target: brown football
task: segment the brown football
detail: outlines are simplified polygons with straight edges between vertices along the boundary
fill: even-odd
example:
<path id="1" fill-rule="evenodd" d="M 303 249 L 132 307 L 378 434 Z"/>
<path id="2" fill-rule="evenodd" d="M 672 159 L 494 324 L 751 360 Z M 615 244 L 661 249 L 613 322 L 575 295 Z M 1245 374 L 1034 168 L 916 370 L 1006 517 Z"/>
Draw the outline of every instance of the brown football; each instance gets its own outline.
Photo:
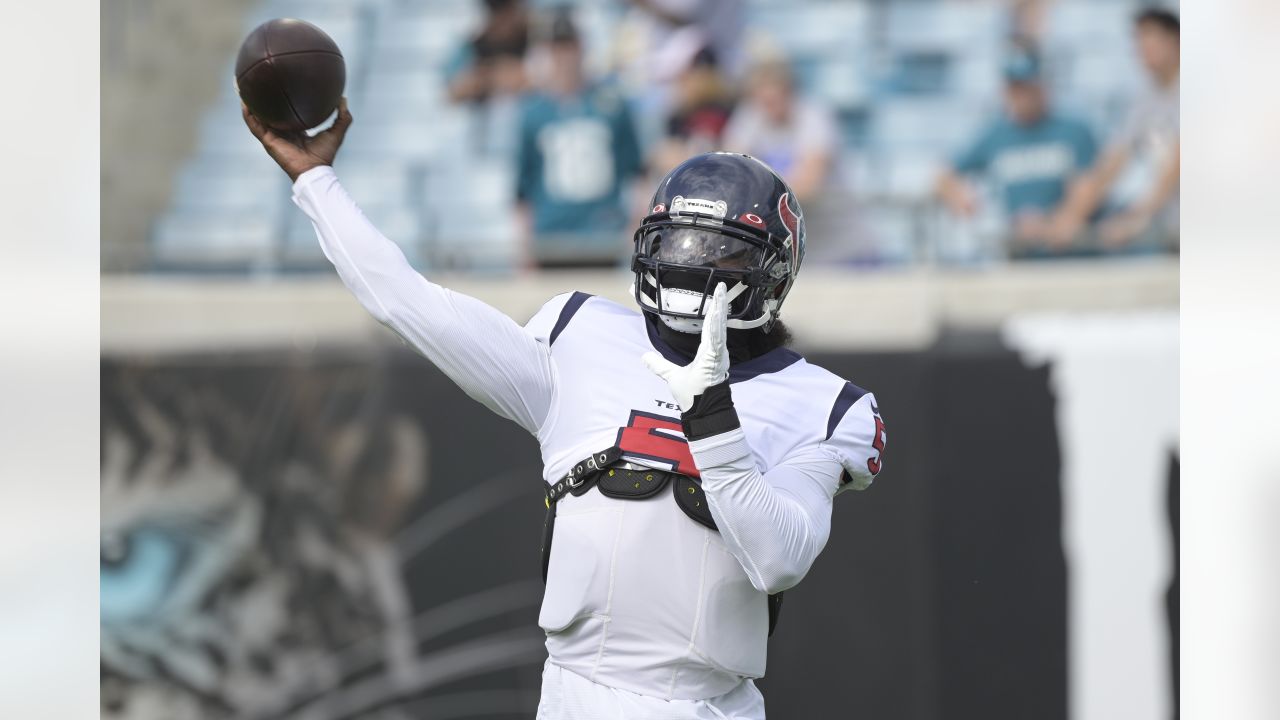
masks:
<path id="1" fill-rule="evenodd" d="M 318 126 L 337 108 L 345 87 L 345 63 L 340 50 L 334 41 L 318 27 L 301 20 L 278 17 L 261 24 L 246 37 L 239 51 L 235 70 L 237 89 L 242 100 L 253 114 L 269 127 L 285 131 L 300 131 Z"/>

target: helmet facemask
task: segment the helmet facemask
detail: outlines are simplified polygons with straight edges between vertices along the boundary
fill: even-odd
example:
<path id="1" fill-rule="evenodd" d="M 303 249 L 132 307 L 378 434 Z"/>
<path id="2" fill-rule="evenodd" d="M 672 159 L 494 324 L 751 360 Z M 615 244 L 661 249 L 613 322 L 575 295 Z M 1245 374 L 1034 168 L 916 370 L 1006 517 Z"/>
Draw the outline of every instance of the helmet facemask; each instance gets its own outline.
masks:
<path id="1" fill-rule="evenodd" d="M 704 214 L 660 212 L 646 217 L 635 234 L 635 252 L 632 268 L 636 275 L 633 290 L 637 302 L 644 311 L 654 314 L 672 330 L 689 333 L 700 332 L 708 301 L 718 283 L 725 282 L 728 291 L 729 307 L 727 326 L 734 329 L 769 328 L 776 317 L 788 271 L 779 240 L 761 228 Z"/>

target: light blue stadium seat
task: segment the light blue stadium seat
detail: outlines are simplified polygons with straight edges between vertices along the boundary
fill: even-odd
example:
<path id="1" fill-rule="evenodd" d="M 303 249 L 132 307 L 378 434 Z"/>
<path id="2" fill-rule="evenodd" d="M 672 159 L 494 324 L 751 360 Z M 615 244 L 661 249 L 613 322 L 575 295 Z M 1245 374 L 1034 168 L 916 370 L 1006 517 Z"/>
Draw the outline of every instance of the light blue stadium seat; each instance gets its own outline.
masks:
<path id="1" fill-rule="evenodd" d="M 860 43 L 850 38 L 843 47 L 828 47 L 828 38 L 822 37 L 813 41 L 791 38 L 797 45 L 786 51 L 787 59 L 794 78 L 802 93 L 822 101 L 836 109 L 860 107 L 870 102 L 874 94 L 874 56 L 867 43 Z"/>
<path id="2" fill-rule="evenodd" d="M 382 4 L 379 0 L 264 0 L 252 8 L 246 15 L 245 25 L 250 28 L 270 18 L 286 17 L 302 19 L 321 27 L 337 41 L 338 35 L 344 33 L 346 29 L 339 27 L 345 23 L 358 22 Z M 334 30 L 330 30 L 329 26 L 333 26 Z"/>
<path id="3" fill-rule="evenodd" d="M 438 206 L 428 215 L 429 233 L 426 248 L 427 261 L 431 266 L 480 271 L 506 271 L 513 267 L 517 257 L 517 224 L 514 212 L 510 207 L 468 208 L 442 208 Z"/>
<path id="4" fill-rule="evenodd" d="M 445 78 L 439 70 L 425 65 L 412 67 L 372 67 L 362 94 L 351 100 L 353 111 L 358 107 L 361 113 L 361 118 L 368 117 L 379 119 L 401 115 L 434 116 L 448 103 Z"/>
<path id="5" fill-rule="evenodd" d="M 947 161 L 946 156 L 934 152 L 920 151 L 901 151 L 885 154 L 880 165 L 884 192 L 888 196 L 916 201 L 924 200 L 932 196 L 938 175 Z"/>
<path id="6" fill-rule="evenodd" d="M 779 3 L 772 9 L 757 8 L 750 17 L 758 17 L 762 28 L 777 39 L 789 52 L 823 55 L 848 55 L 866 52 L 872 40 L 871 35 L 873 16 L 869 3 L 851 0 L 847 2 Z"/>
<path id="7" fill-rule="evenodd" d="M 413 169 L 411 165 L 395 157 L 348 156 L 340 153 L 335 170 L 344 187 L 359 205 L 409 207 L 413 201 Z"/>
<path id="8" fill-rule="evenodd" d="M 402 115 L 391 117 L 365 119 L 354 123 L 348 132 L 343 151 L 353 155 L 368 155 L 400 158 L 406 161 L 430 160 L 439 157 L 464 157 L 469 153 L 472 141 L 471 120 L 465 110 L 441 108 L 431 116 L 420 118 Z"/>
<path id="9" fill-rule="evenodd" d="M 994 0 L 973 0 L 966 2 L 927 2 L 912 0 L 885 3 L 885 41 L 891 50 L 942 50 L 960 52 L 976 47 L 997 45 L 1007 30 L 1005 4 Z"/>
<path id="10" fill-rule="evenodd" d="M 858 197 L 867 197 L 879 195 L 882 190 L 879 183 L 881 177 L 871 156 L 866 152 L 854 150 L 845 152 L 840 159 L 839 164 L 840 179 L 844 187 Z"/>
<path id="11" fill-rule="evenodd" d="M 859 107 L 870 102 L 873 94 L 872 81 L 870 75 L 869 61 L 864 58 L 850 57 L 831 59 L 817 66 L 811 78 L 810 91 L 817 97 L 837 108 Z"/>
<path id="12" fill-rule="evenodd" d="M 994 104 L 1000 95 L 1003 86 L 1002 71 L 1002 56 L 1000 47 L 979 47 L 954 58 L 951 69 L 947 94 L 952 97 L 970 102 L 989 103 Z"/>
<path id="13" fill-rule="evenodd" d="M 440 97 L 434 100 L 428 98 L 425 93 L 416 96 L 412 94 L 397 95 L 389 93 L 382 95 L 368 95 L 360 100 L 352 101 L 350 107 L 358 124 L 389 125 L 399 124 L 430 131 L 434 127 L 440 127 L 439 122 L 449 123 L 449 119 L 439 120 L 442 114 L 447 114 L 449 109 L 444 98 Z M 458 131 L 456 126 L 442 130 L 446 132 Z M 457 120 L 455 124 L 465 124 L 465 121 Z M 459 137 L 466 136 L 461 131 Z"/>
<path id="14" fill-rule="evenodd" d="M 878 261 L 884 264 L 901 264 L 916 260 L 921 254 L 918 235 L 919 229 L 915 214 L 908 205 L 878 204 L 862 208 L 859 223 L 866 237 L 859 243 L 865 247 L 874 248 L 874 255 Z"/>
<path id="15" fill-rule="evenodd" d="M 907 97 L 943 96 L 950 93 L 954 81 L 952 77 L 959 56 L 949 51 L 931 49 L 927 50 L 897 50 L 888 54 L 884 73 L 881 79 L 881 88 L 886 94 Z"/>
<path id="16" fill-rule="evenodd" d="M 514 168 L 508 163 L 497 161 L 481 161 L 477 160 L 457 166 L 453 165 L 438 167 L 428 174 L 424 184 L 422 201 L 425 206 L 435 208 L 445 208 L 462 206 L 483 208 L 509 206 L 514 202 L 515 192 Z"/>
<path id="17" fill-rule="evenodd" d="M 478 29 L 482 18 L 480 3 L 472 2 L 454 5 L 450 3 L 422 3 L 416 8 L 394 6 L 379 16 L 375 29 L 376 41 L 372 47 L 371 59 L 374 65 L 385 63 L 398 63 L 407 67 L 441 68 L 452 52 Z"/>
<path id="18" fill-rule="evenodd" d="M 1096 96 L 1102 96 L 1133 93 L 1141 87 L 1143 81 L 1136 57 L 1126 49 L 1112 47 L 1105 50 L 1073 52 L 1070 56 L 1069 62 L 1061 79 L 1063 87 L 1070 91 Z"/>
<path id="19" fill-rule="evenodd" d="M 891 98 L 878 103 L 873 110 L 871 145 L 888 150 L 904 149 L 948 154 L 957 150 L 973 138 L 990 115 L 991 109 L 977 102 L 945 98 L 941 99 Z"/>
<path id="20" fill-rule="evenodd" d="M 1131 46 L 1132 19 L 1138 7 L 1136 3 L 1117 0 L 1060 0 L 1051 5 L 1045 26 L 1046 44 L 1073 47 L 1102 47 L 1123 48 Z"/>
<path id="21" fill-rule="evenodd" d="M 201 157 L 229 157 L 255 159 L 265 154 L 260 144 L 251 134 L 244 124 L 241 113 L 240 102 L 233 90 L 228 89 L 215 103 L 213 107 L 201 118 L 197 140 L 197 155 Z"/>
<path id="22" fill-rule="evenodd" d="M 276 244 L 281 228 L 277 218 L 254 212 L 183 211 L 174 209 L 159 217 L 152 228 L 151 253 L 154 266 L 166 269 L 198 270 L 260 268 L 265 269 L 273 267 Z"/>
<path id="23" fill-rule="evenodd" d="M 508 162 L 478 160 L 462 164 L 437 167 L 427 175 L 423 184 L 421 205 L 428 224 L 428 261 L 434 265 L 483 270 L 501 270 L 509 268 L 515 259 L 517 228 L 514 207 L 514 170 Z"/>
<path id="24" fill-rule="evenodd" d="M 396 12 L 408 14 L 432 14 L 455 17 L 461 15 L 466 15 L 478 21 L 481 13 L 481 3 L 476 0 L 386 0 L 386 4 Z"/>
<path id="25" fill-rule="evenodd" d="M 840 137 L 846 150 L 855 150 L 860 151 L 867 146 L 870 136 L 872 120 L 872 108 L 868 105 L 853 107 L 838 108 L 836 117 L 839 125 Z"/>
<path id="26" fill-rule="evenodd" d="M 1074 101 L 1101 101 L 1105 106 L 1084 109 L 1086 114 L 1101 118 L 1114 114 L 1115 99 L 1122 96 L 1131 96 L 1141 85 L 1143 81 L 1132 39 L 1132 20 L 1137 8 L 1135 3 L 1094 0 L 1068 0 L 1052 6 L 1047 22 L 1045 43 L 1047 52 L 1053 61 L 1057 90 Z"/>
<path id="27" fill-rule="evenodd" d="M 260 148 L 258 156 L 247 158 L 214 157 L 197 160 L 188 164 L 181 170 L 174 188 L 171 206 L 179 210 L 239 211 L 257 213 L 276 218 L 280 208 L 287 200 L 290 189 L 289 179 Z"/>

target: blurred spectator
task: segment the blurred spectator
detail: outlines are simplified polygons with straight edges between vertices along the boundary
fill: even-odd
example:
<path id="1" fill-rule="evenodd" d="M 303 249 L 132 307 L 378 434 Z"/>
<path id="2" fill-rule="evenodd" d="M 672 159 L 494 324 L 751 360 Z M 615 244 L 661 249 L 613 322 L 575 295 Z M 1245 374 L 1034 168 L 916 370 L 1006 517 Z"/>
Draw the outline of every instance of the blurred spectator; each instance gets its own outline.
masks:
<path id="1" fill-rule="evenodd" d="M 691 42 L 709 47 L 718 59 L 721 67 L 730 77 L 738 77 L 742 69 L 743 53 L 742 46 L 746 25 L 743 0 L 631 0 L 632 5 L 648 19 L 652 26 L 646 34 L 651 53 L 643 58 L 643 62 L 655 67 L 662 65 L 664 56 L 671 52 L 682 53 L 681 47 Z"/>
<path id="2" fill-rule="evenodd" d="M 529 40 L 528 15 L 523 0 L 485 0 L 486 16 L 481 30 L 457 49 L 446 65 L 445 71 L 450 99 L 455 102 L 482 102 L 495 95 L 513 95 L 524 91 L 527 85 L 524 67 L 524 62 Z"/>
<path id="3" fill-rule="evenodd" d="M 1051 0 L 1011 0 L 1011 16 L 1012 36 L 1026 39 L 1038 44 L 1044 36 L 1051 4 Z"/>
<path id="4" fill-rule="evenodd" d="M 665 137 L 655 152 L 652 170 L 660 176 L 691 156 L 720 149 L 721 139 L 733 108 L 733 94 L 728 82 L 720 72 L 714 51 L 704 48 L 696 52 L 676 79 L 673 109 L 667 121 Z"/>
<path id="5" fill-rule="evenodd" d="M 819 194 L 830 176 L 839 147 L 839 136 L 835 118 L 828 109 L 798 96 L 790 66 L 784 62 L 775 60 L 756 65 L 749 74 L 747 95 L 733 114 L 725 130 L 724 149 L 749 154 L 763 161 L 784 177 L 802 202 L 807 202 Z"/>
<path id="6" fill-rule="evenodd" d="M 525 266 L 614 266 L 624 257 L 626 248 L 621 235 L 629 215 L 623 199 L 629 196 L 629 182 L 643 171 L 638 142 L 626 101 L 614 90 L 591 82 L 584 76 L 582 39 L 566 10 L 556 11 L 550 21 L 545 44 L 545 78 L 540 89 L 527 96 L 520 110 L 516 194 L 524 232 Z"/>
<path id="7" fill-rule="evenodd" d="M 477 34 L 459 47 L 447 63 L 445 70 L 449 97 L 453 102 L 470 104 L 473 109 L 473 140 L 476 150 L 483 154 L 506 157 L 512 152 L 519 97 L 528 87 L 525 65 L 530 33 L 528 13 L 523 0 L 484 0 L 486 11 L 483 26 Z"/>
<path id="8" fill-rule="evenodd" d="M 719 70 L 735 84 L 740 81 L 744 65 L 744 39 L 748 36 L 744 0 L 627 0 L 627 8 L 616 25 L 610 41 L 609 55 L 611 68 L 637 114 L 637 128 L 644 145 L 657 145 L 666 135 L 665 122 L 676 104 L 679 91 L 675 84 L 679 75 L 688 65 L 690 58 L 702 48 L 709 48 L 716 58 Z"/>
<path id="9" fill-rule="evenodd" d="M 992 122 L 940 177 L 936 188 L 943 203 L 956 215 L 973 218 L 979 208 L 978 193 L 965 177 L 981 176 L 992 183 L 1000 195 L 1013 257 L 1046 256 L 1072 254 L 1080 249 L 1069 246 L 1074 237 L 1055 237 L 1051 229 L 1059 220 L 1069 193 L 1094 162 L 1097 149 L 1095 138 L 1085 123 L 1053 112 L 1044 87 L 1039 56 L 1028 43 L 1016 43 L 1005 62 L 1004 115 Z"/>
<path id="10" fill-rule="evenodd" d="M 1071 216 L 1060 230 L 1063 235 L 1075 232 L 1090 212 L 1100 207 L 1114 186 L 1129 185 L 1129 193 L 1120 192 L 1123 211 L 1107 220 L 1099 228 L 1100 242 L 1111 248 L 1127 247 L 1139 251 L 1158 250 L 1163 243 L 1176 242 L 1178 231 L 1180 161 L 1179 136 L 1179 93 L 1180 47 L 1179 19 L 1176 14 L 1164 9 L 1147 9 L 1138 14 L 1134 21 L 1136 42 L 1141 61 L 1152 82 L 1136 100 L 1127 119 L 1111 141 L 1096 169 L 1090 173 L 1078 196 L 1073 198 Z M 1123 183 L 1122 173 L 1128 167 L 1133 183 Z"/>

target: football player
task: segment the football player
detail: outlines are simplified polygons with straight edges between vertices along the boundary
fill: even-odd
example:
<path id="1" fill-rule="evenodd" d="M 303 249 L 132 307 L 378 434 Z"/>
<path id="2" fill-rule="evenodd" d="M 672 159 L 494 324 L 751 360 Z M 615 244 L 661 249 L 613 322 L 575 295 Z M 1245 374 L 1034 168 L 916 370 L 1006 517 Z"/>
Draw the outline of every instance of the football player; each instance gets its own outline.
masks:
<path id="1" fill-rule="evenodd" d="M 546 587 L 539 618 L 548 651 L 538 717 L 553 720 L 620 718 L 764 718 L 764 702 L 752 679 L 764 676 L 767 639 L 779 614 L 781 593 L 800 582 L 829 538 L 833 497 L 846 489 L 866 489 L 880 470 L 886 435 L 874 396 L 788 350 L 779 315 L 804 258 L 805 232 L 802 211 L 786 183 L 765 164 L 743 154 L 711 153 L 689 159 L 663 178 L 635 235 L 633 293 L 640 310 L 575 291 L 552 298 L 524 327 L 477 299 L 442 288 L 413 270 L 398 247 L 370 224 L 330 166 L 352 119 L 344 103 L 334 127 L 298 145 L 276 135 L 245 110 L 246 124 L 293 181 L 293 200 L 311 219 L 324 252 L 362 305 L 478 401 L 527 430 L 541 445 L 548 510 L 542 560 Z"/>

